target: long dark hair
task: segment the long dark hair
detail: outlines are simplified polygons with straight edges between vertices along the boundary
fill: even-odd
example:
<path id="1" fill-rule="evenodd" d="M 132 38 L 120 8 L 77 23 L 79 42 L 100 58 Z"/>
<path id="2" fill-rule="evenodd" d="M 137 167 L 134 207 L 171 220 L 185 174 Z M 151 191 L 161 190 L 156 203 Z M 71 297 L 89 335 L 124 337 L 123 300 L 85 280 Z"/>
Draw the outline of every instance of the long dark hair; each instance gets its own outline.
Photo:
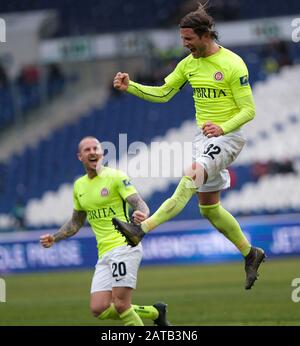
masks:
<path id="1" fill-rule="evenodd" d="M 218 35 L 217 31 L 213 29 L 215 24 L 214 20 L 206 11 L 208 1 L 204 4 L 199 3 L 197 10 L 189 13 L 182 18 L 179 25 L 180 28 L 189 28 L 193 29 L 196 34 L 200 37 L 205 33 L 209 33 L 212 38 L 217 40 L 218 39 Z"/>

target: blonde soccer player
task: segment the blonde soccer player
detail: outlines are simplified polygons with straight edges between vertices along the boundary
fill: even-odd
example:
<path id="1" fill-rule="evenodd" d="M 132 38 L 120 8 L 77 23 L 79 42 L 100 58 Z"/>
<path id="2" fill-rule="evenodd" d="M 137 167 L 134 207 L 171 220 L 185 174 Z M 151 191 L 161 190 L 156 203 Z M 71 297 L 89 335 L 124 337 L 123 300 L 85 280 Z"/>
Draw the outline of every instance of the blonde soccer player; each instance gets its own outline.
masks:
<path id="1" fill-rule="evenodd" d="M 122 221 L 128 220 L 128 203 L 133 209 L 133 220 L 137 225 L 148 217 L 149 211 L 148 207 L 137 192 L 127 175 L 118 170 L 102 166 L 103 152 L 100 142 L 94 137 L 84 137 L 79 143 L 77 156 L 85 168 L 86 174 L 75 181 L 74 186 L 74 208 L 72 218 L 61 227 L 57 233 L 44 235 L 39 239 L 42 246 L 47 248 L 64 239 L 74 236 L 84 224 L 86 218 L 96 236 L 99 257 L 91 284 L 90 308 L 94 316 L 101 320 L 121 320 L 125 326 L 143 326 L 142 318 L 152 319 L 157 326 L 168 326 L 170 322 L 166 320 L 167 307 L 165 303 L 159 302 L 151 306 L 132 305 L 132 291 L 136 288 L 137 274 L 142 256 L 142 246 L 131 247 L 125 242 L 123 237 L 115 229 L 112 224 L 112 217 L 117 217 Z"/>

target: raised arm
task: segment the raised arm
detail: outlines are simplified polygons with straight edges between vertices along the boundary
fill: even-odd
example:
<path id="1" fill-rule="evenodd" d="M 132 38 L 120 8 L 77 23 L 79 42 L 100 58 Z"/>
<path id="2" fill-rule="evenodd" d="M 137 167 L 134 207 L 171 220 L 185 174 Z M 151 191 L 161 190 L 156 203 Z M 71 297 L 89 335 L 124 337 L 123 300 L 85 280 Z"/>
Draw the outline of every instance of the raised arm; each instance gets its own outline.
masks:
<path id="1" fill-rule="evenodd" d="M 180 89 L 176 89 L 172 87 L 167 84 L 160 86 L 147 86 L 131 81 L 128 74 L 119 72 L 115 76 L 113 84 L 115 89 L 122 91 L 126 91 L 131 94 L 138 97 L 151 102 L 162 103 L 169 101 Z"/>
<path id="2" fill-rule="evenodd" d="M 72 236 L 76 234 L 83 225 L 86 219 L 86 212 L 82 211 L 78 211 L 74 209 L 73 212 L 72 218 L 63 225 L 56 233 L 52 234 L 46 234 L 41 236 L 40 238 L 40 242 L 43 247 L 47 248 L 51 247 L 54 243 Z"/>
<path id="3" fill-rule="evenodd" d="M 134 211 L 133 216 L 132 214 L 134 223 L 139 224 L 146 219 L 147 219 L 150 213 L 149 209 L 147 205 L 138 193 L 136 193 L 131 195 L 126 198 L 126 201 L 130 204 Z"/>

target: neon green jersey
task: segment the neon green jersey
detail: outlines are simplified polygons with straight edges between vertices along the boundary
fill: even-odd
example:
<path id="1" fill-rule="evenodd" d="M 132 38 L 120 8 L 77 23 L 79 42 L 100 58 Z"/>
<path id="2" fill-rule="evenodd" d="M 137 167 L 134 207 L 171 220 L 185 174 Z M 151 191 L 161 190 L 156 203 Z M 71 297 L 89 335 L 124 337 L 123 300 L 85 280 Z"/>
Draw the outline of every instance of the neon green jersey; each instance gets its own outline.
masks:
<path id="1" fill-rule="evenodd" d="M 166 102 L 172 97 L 188 82 L 193 87 L 193 95 L 196 112 L 196 121 L 200 128 L 207 120 L 221 126 L 225 134 L 235 130 L 254 117 L 255 111 L 251 88 L 248 81 L 248 71 L 246 65 L 240 57 L 231 51 L 221 46 L 219 51 L 209 57 L 195 59 L 190 55 L 180 61 L 173 72 L 165 78 L 165 84 L 160 87 L 143 86 L 130 80 L 128 92 L 149 101 L 156 102 Z"/>
<path id="2" fill-rule="evenodd" d="M 131 184 L 127 175 L 120 171 L 106 167 L 103 167 L 100 174 L 92 179 L 85 175 L 76 180 L 74 184 L 73 194 L 74 204 L 74 209 L 78 211 L 85 211 L 87 214 L 87 219 L 96 237 L 99 257 L 116 247 L 126 245 L 123 237 L 115 230 L 111 220 L 116 217 L 124 221 L 128 221 L 128 205 L 125 200 L 131 195 L 137 193 L 136 189 Z"/>

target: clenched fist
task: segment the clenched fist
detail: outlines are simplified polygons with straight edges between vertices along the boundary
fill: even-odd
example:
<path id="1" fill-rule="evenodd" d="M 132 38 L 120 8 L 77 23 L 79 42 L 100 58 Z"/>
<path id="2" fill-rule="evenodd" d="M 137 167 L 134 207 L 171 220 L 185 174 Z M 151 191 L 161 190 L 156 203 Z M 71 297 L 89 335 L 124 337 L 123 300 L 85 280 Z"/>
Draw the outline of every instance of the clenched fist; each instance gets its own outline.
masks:
<path id="1" fill-rule="evenodd" d="M 113 84 L 114 88 L 120 91 L 125 91 L 128 89 L 129 83 L 129 75 L 126 73 L 118 72 L 114 78 Z"/>
<path id="2" fill-rule="evenodd" d="M 146 218 L 147 220 L 148 215 L 138 210 L 137 210 L 135 211 L 134 211 L 132 215 L 133 223 L 135 224 L 139 224 L 145 220 Z"/>
<path id="3" fill-rule="evenodd" d="M 54 243 L 54 239 L 53 235 L 47 234 L 40 236 L 40 242 L 43 247 L 47 248 L 51 247 Z"/>
<path id="4" fill-rule="evenodd" d="M 224 135 L 223 129 L 219 126 L 213 123 L 208 121 L 209 122 L 204 123 L 202 127 L 203 133 L 205 136 L 210 138 L 213 137 L 218 137 Z"/>

